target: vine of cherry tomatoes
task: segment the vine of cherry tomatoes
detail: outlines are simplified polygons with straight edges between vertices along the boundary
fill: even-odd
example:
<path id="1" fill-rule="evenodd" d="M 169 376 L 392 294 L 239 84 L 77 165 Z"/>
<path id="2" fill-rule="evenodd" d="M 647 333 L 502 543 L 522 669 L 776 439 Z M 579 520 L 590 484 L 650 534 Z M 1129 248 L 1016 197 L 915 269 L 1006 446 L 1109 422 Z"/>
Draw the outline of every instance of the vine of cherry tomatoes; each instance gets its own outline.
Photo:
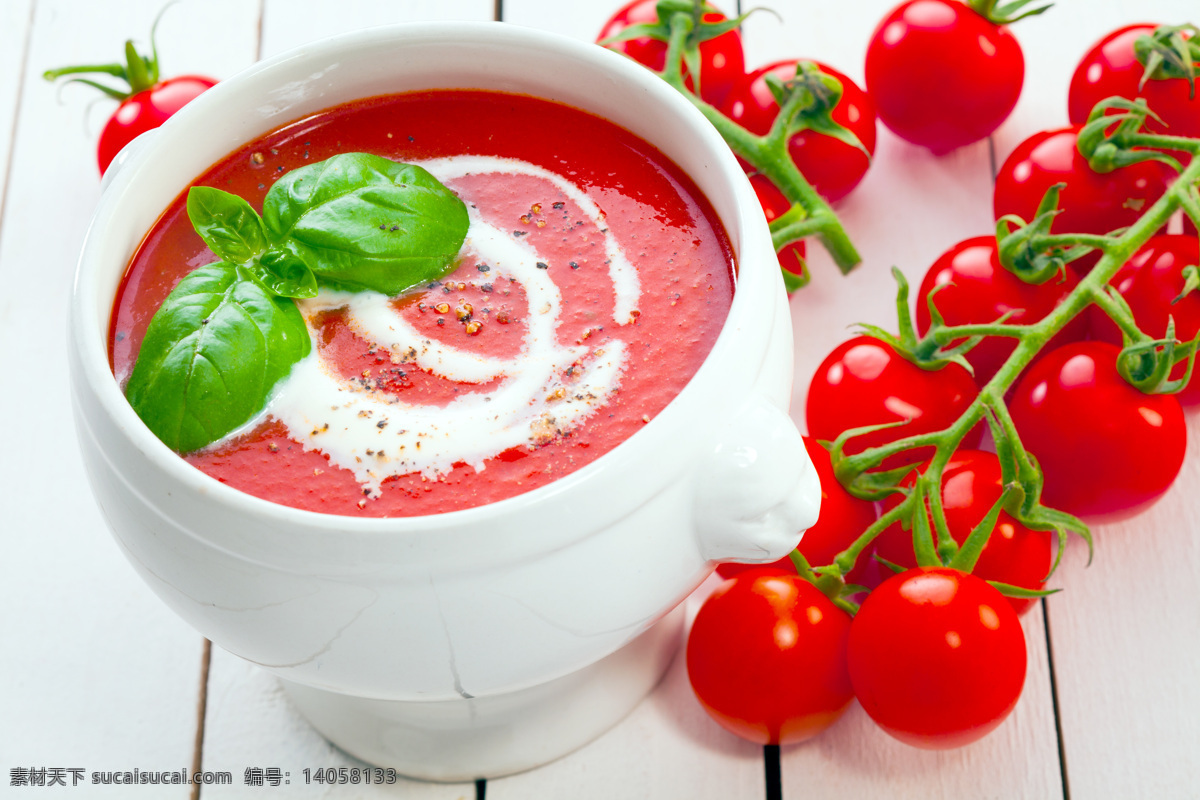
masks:
<path id="1" fill-rule="evenodd" d="M 823 514 L 791 557 L 767 566 L 719 565 L 724 581 L 695 619 L 687 650 L 689 675 L 700 703 L 720 725 L 752 741 L 779 744 L 809 739 L 834 722 L 855 696 L 871 718 L 890 735 L 921 748 L 957 747 L 976 740 L 1001 724 L 1019 700 L 1026 669 L 1025 641 L 1017 615 L 1033 606 L 1056 562 L 1050 520 L 1075 518 L 1048 511 L 1033 528 L 1013 515 L 1041 505 L 1096 521 L 1139 511 L 1169 489 L 1182 464 L 1186 435 L 1180 402 L 1200 399 L 1200 378 L 1178 394 L 1143 394 L 1117 366 L 1126 335 L 1095 305 L 1061 324 L 1018 377 L 1014 368 L 1001 376 L 1013 427 L 1037 474 L 1035 498 L 1022 504 L 1004 477 L 1014 454 L 1003 421 L 992 418 L 993 440 L 983 441 L 984 420 L 958 430 L 957 448 L 929 479 L 932 445 L 889 454 L 865 474 L 869 487 L 893 475 L 893 487 L 863 500 L 840 484 L 865 473 L 835 474 L 835 463 L 909 437 L 951 429 L 987 390 L 1017 348 L 1017 338 L 995 335 L 942 341 L 935 353 L 926 344 L 937 326 L 1033 326 L 1056 314 L 1100 256 L 1066 257 L 1048 280 L 1022 277 L 1002 265 L 996 236 L 980 236 L 954 245 L 928 269 L 916 297 L 916 319 L 898 339 L 868 331 L 839 345 L 822 363 L 809 387 L 806 443 L 823 486 Z M 818 65 L 844 88 L 831 117 L 862 146 L 806 129 L 788 139 L 788 156 L 828 202 L 842 199 L 862 180 L 874 152 L 876 116 L 898 136 L 940 154 L 988 137 L 1010 113 L 1020 95 L 1025 60 L 1007 24 L 1046 9 L 986 0 L 908 0 L 882 19 L 866 48 L 866 92 L 831 67 Z M 1101 237 L 1131 225 L 1171 186 L 1177 167 L 1159 160 L 1138 161 L 1101 173 L 1081 154 L 1077 143 L 1094 104 L 1111 95 L 1150 101 L 1150 131 L 1200 137 L 1200 106 L 1187 75 L 1146 71 L 1147 39 L 1177 52 L 1168 65 L 1196 56 L 1188 41 L 1195 28 L 1134 25 L 1112 32 L 1080 61 L 1070 88 L 1071 127 L 1039 133 L 1017 147 L 998 173 L 992 209 L 1015 229 L 1042 216 L 1042 234 Z M 1193 228 L 1187 234 L 1158 235 L 1135 254 L 1110 282 L 1136 326 L 1150 336 L 1189 341 L 1200 333 L 1200 254 Z M 700 97 L 755 135 L 770 131 L 779 112 L 778 85 L 797 74 L 797 61 L 775 62 L 735 76 L 746 62 L 735 30 L 701 43 Z M 770 181 L 746 168 L 769 223 L 789 213 L 792 204 Z M 603 30 L 609 37 L 672 6 L 639 0 L 620 10 Z M 611 44 L 655 70 L 664 67 L 662 42 Z M 803 268 L 803 240 L 780 249 L 781 263 Z M 1183 385 L 1188 365 L 1180 361 L 1168 377 Z M 868 528 L 880 531 L 867 545 L 857 541 Z M 727 19 L 708 5 L 705 19 Z M 1047 212 L 1048 191 L 1060 206 Z"/>
<path id="2" fill-rule="evenodd" d="M 841 86 L 841 98 L 830 114 L 831 121 L 849 134 L 840 138 L 824 130 L 804 129 L 792 135 L 788 142 L 788 155 L 817 192 L 829 203 L 841 200 L 860 183 L 868 169 L 876 141 L 876 113 L 870 97 L 856 83 L 833 67 L 817 64 L 823 74 L 835 78 Z M 699 90 L 685 62 L 682 68 L 687 88 L 754 135 L 763 136 L 770 130 L 780 112 L 779 100 L 771 85 L 772 80 L 782 83 L 797 78 L 800 60 L 778 61 L 744 73 L 745 60 L 740 33 L 735 28 L 698 42 Z M 632 0 L 613 14 L 603 26 L 597 41 L 660 73 L 666 65 L 667 43 L 657 37 L 634 35 L 660 23 L 659 10 L 669 7 L 658 0 Z M 769 223 L 785 215 L 794 205 L 781 190 L 747 164 L 743 163 Z M 803 239 L 784 243 L 776 252 L 790 293 L 808 280 Z M 719 24 L 728 20 L 725 14 L 704 3 L 702 21 Z"/>

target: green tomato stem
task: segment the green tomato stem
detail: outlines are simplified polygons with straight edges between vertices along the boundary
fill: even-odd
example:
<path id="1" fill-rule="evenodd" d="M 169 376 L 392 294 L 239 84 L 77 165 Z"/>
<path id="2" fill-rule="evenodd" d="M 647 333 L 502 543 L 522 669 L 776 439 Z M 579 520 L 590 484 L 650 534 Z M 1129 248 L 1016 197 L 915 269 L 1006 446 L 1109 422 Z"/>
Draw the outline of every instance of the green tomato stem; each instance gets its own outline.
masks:
<path id="1" fill-rule="evenodd" d="M 692 27 L 692 19 L 681 11 L 671 18 L 665 68 L 659 76 L 695 105 L 718 131 L 733 151 L 776 186 L 790 202 L 803 208 L 805 217 L 802 222 L 786 225 L 771 235 L 776 249 L 805 236 L 816 236 L 842 272 L 847 273 L 861 262 L 861 258 L 829 204 L 820 196 L 793 163 L 787 149 L 786 123 L 794 104 L 798 106 L 802 99 L 798 93 L 779 112 L 770 132 L 765 136 L 757 136 L 733 121 L 686 87 L 681 71 L 682 54 Z"/>
<path id="2" fill-rule="evenodd" d="M 692 94 L 685 86 L 682 73 L 683 51 L 692 28 L 692 21 L 689 15 L 681 11 L 672 16 L 670 23 L 670 36 L 668 43 L 665 66 L 661 76 L 664 80 L 686 96 Z"/>
<path id="3" fill-rule="evenodd" d="M 1048 341 L 1103 292 L 1104 288 L 1120 268 L 1158 231 L 1163 227 L 1180 204 L 1180 186 L 1189 186 L 1200 178 L 1200 159 L 1193 160 L 1172 187 L 1123 233 L 1111 239 L 1097 264 L 1071 293 L 1043 319 L 1031 326 L 1030 334 L 1019 339 L 1017 348 L 983 390 L 1002 396 Z"/>
<path id="4" fill-rule="evenodd" d="M 1091 301 L 1101 308 L 1114 323 L 1118 325 L 1121 331 L 1134 342 L 1149 341 L 1150 337 L 1140 330 L 1126 306 L 1111 296 L 1102 285 L 1096 288 L 1091 294 Z"/>
<path id="5" fill-rule="evenodd" d="M 109 64 L 80 65 L 46 70 L 43 74 L 43 78 L 49 82 L 63 76 L 81 74 L 105 74 L 123 79 L 127 78 L 125 65 L 117 63 Z"/>
<path id="6" fill-rule="evenodd" d="M 1078 234 L 1064 234 L 1062 235 L 1049 235 L 1037 237 L 1036 242 L 1040 249 L 1047 249 L 1055 247 L 1078 246 L 1092 247 L 1102 251 L 1106 250 L 1114 241 L 1113 237 L 1106 235 Z"/>
<path id="7" fill-rule="evenodd" d="M 1186 152 L 1195 155 L 1200 153 L 1200 139 L 1167 135 L 1139 133 L 1128 137 L 1129 147 L 1173 150 Z"/>
<path id="8" fill-rule="evenodd" d="M 1033 334 L 1035 330 L 1034 325 L 1025 325 L 988 323 L 986 324 L 967 324 L 951 326 L 946 326 L 933 333 L 933 340 L 940 345 L 944 345 L 956 340 L 973 336 L 999 336 L 1013 338 L 1022 338 Z"/>
<path id="9" fill-rule="evenodd" d="M 911 508 L 915 503 L 914 495 L 910 493 L 895 507 L 885 512 L 861 534 L 851 545 L 836 556 L 831 567 L 839 575 L 848 574 L 854 567 L 863 552 L 885 529 L 909 515 Z"/>
<path id="10" fill-rule="evenodd" d="M 886 527 L 896 521 L 924 511 L 912 508 L 916 494 L 925 496 L 936 535 L 937 556 L 944 562 L 954 561 L 959 549 L 948 532 L 940 488 L 945 467 L 967 433 L 989 416 L 999 448 L 1005 448 L 1015 463 L 1015 474 L 1005 475 L 1005 481 L 1025 489 L 1020 512 L 1032 514 L 1037 508 L 1042 477 L 1034 461 L 1024 448 L 1003 397 L 1049 340 L 1092 302 L 1100 306 L 1134 342 L 1151 341 L 1137 326 L 1127 309 L 1105 291 L 1118 270 L 1167 222 L 1173 213 L 1191 197 L 1190 188 L 1200 177 L 1200 157 L 1185 169 L 1172 187 L 1129 228 L 1116 236 L 1062 235 L 1050 237 L 1055 245 L 1070 246 L 1087 244 L 1103 250 L 1099 262 L 1053 311 L 1037 323 L 1015 326 L 1001 324 L 948 326 L 935 336 L 946 341 L 981 335 L 1002 335 L 1017 339 L 1017 347 L 962 415 L 950 426 L 938 432 L 908 437 L 876 447 L 834 463 L 836 473 L 851 493 L 865 500 L 879 500 L 881 489 L 855 486 L 855 479 L 898 453 L 921 447 L 935 446 L 936 450 L 923 472 L 931 491 L 910 493 L 902 503 L 885 514 L 836 558 L 832 566 L 844 574 L 853 568 L 859 556 Z M 1075 519 L 1050 509 L 1041 509 L 1037 519 L 1046 524 L 1072 524 Z"/>

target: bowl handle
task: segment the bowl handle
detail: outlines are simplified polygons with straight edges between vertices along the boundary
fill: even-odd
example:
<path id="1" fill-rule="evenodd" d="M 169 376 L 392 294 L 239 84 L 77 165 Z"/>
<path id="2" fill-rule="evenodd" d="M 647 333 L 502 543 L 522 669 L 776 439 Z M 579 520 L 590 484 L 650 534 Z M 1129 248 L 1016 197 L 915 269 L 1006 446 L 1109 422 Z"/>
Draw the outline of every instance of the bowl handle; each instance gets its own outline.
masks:
<path id="1" fill-rule="evenodd" d="M 783 557 L 796 547 L 804 531 L 817 521 L 821 496 L 819 478 L 807 454 L 803 440 L 791 418 L 761 395 L 754 395 L 717 434 L 714 448 L 695 473 L 693 510 L 697 537 L 702 555 L 709 561 L 770 562 Z"/>

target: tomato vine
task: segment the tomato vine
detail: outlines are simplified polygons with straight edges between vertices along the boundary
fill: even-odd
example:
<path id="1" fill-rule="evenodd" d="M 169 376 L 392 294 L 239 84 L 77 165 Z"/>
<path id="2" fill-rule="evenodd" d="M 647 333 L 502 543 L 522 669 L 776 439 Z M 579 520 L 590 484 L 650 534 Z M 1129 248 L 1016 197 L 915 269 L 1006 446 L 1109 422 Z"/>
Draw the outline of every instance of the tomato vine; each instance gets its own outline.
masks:
<path id="1" fill-rule="evenodd" d="M 861 258 L 832 208 L 794 164 L 788 152 L 789 139 L 800 130 L 812 129 L 863 148 L 857 137 L 830 119 L 830 113 L 842 97 L 843 88 L 840 81 L 819 69 L 813 62 L 799 62 L 795 78 L 787 81 L 767 80 L 781 108 L 769 131 L 760 137 L 733 121 L 715 106 L 704 100 L 689 88 L 685 65 L 696 62 L 697 41 L 707 37 L 694 35 L 697 30 L 711 29 L 712 34 L 724 33 L 743 21 L 747 15 L 719 23 L 705 22 L 700 13 L 705 4 L 691 0 L 663 0 L 658 5 L 660 29 L 665 26 L 667 47 L 664 68 L 657 73 L 669 84 L 691 101 L 720 133 L 733 152 L 778 188 L 793 206 L 770 223 L 773 245 L 777 251 L 792 243 L 810 236 L 818 239 L 843 273 L 848 272 L 861 262 Z"/>
<path id="2" fill-rule="evenodd" d="M 1127 229 L 1106 235 L 1049 233 L 1049 224 L 1057 212 L 1057 188 L 1050 189 L 1033 221 L 1005 216 L 996 225 L 1001 264 L 1029 283 L 1042 283 L 1063 271 L 1068 263 L 1096 249 L 1102 254 L 1096 265 L 1060 303 L 1037 323 L 1011 324 L 1005 317 L 987 324 L 945 325 L 936 310 L 936 293 L 928 298 L 933 323 L 925 335 L 917 339 L 909 313 L 905 278 L 895 269 L 900 334 L 895 336 L 872 326 L 862 326 L 930 370 L 965 361 L 962 355 L 986 337 L 1009 337 L 1016 341 L 1015 349 L 966 410 L 953 423 L 939 431 L 902 437 L 848 456 L 846 442 L 890 425 L 846 430 L 830 444 L 835 473 L 852 495 L 878 501 L 900 492 L 904 500 L 889 509 L 830 564 L 811 568 L 825 591 L 836 593 L 844 607 L 854 608 L 844 595 L 855 589 L 841 582 L 878 535 L 895 522 L 906 521 L 913 529 L 918 561 L 922 566 L 946 565 L 970 572 L 1001 508 L 1032 530 L 1052 530 L 1060 537 L 1059 557 L 1069 531 L 1092 543 L 1087 523 L 1072 514 L 1042 505 L 1043 475 L 1034 456 L 1023 445 L 1005 396 L 1047 343 L 1085 309 L 1094 304 L 1118 326 L 1125 340 L 1116 365 L 1126 382 L 1146 393 L 1173 393 L 1187 385 L 1200 338 L 1177 342 L 1172 321 L 1163 332 L 1141 330 L 1118 292 L 1108 284 L 1116 273 L 1180 208 L 1193 222 L 1200 219 L 1200 139 L 1144 132 L 1145 122 L 1154 117 L 1144 102 L 1112 98 L 1097 105 L 1080 134 L 1078 148 L 1094 170 L 1104 172 L 1150 158 L 1170 164 L 1179 174 L 1168 190 Z M 946 466 L 969 432 L 982 422 L 989 425 L 1001 465 L 1005 493 L 960 548 L 949 533 L 940 488 Z M 912 468 L 879 469 L 885 460 L 915 448 L 935 448 L 934 454 L 910 490 L 896 485 Z M 992 582 L 1002 593 L 1016 597 L 1041 596 L 1043 592 Z M 1188 365 L 1183 377 L 1171 378 L 1171 370 L 1182 361 Z M 1189 155 L 1187 168 L 1164 150 Z"/>

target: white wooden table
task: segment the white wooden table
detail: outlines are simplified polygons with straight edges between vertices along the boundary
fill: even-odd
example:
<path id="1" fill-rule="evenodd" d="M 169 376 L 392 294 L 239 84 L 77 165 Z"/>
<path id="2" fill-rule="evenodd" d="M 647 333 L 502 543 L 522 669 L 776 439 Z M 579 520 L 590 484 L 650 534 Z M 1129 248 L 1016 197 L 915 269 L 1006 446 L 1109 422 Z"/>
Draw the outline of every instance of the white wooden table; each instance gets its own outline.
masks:
<path id="1" fill-rule="evenodd" d="M 94 159 L 94 138 L 111 106 L 77 86 L 58 92 L 40 78 L 43 70 L 67 63 L 116 61 L 126 36 L 144 41 L 160 0 L 0 0 L 0 543 L 0 796 L 39 797 L 47 792 L 120 797 L 303 797 L 508 798 L 757 798 L 777 796 L 769 757 L 710 723 L 693 698 L 678 660 L 660 687 L 618 727 L 573 755 L 534 771 L 477 785 L 440 785 L 406 781 L 387 787 L 305 785 L 302 770 L 355 764 L 310 730 L 267 675 L 205 643 L 154 598 L 121 557 L 89 494 L 74 442 L 65 377 L 65 313 L 74 262 L 99 191 Z M 879 732 L 856 705 L 825 736 L 781 751 L 778 770 L 783 798 L 1180 798 L 1200 796 L 1200 499 L 1200 427 L 1193 413 L 1188 461 L 1177 484 L 1157 506 L 1136 520 L 1096 530 L 1097 559 L 1086 571 L 1082 549 L 1072 545 L 1054 582 L 1068 589 L 1026 615 L 1030 667 L 1024 695 L 1011 719 L 985 740 L 958 751 L 935 753 L 908 749 Z M 1061 0 L 1051 12 L 1016 26 L 1029 62 L 1025 90 L 1016 112 L 993 138 L 939 160 L 881 130 L 875 164 L 864 183 L 839 209 L 865 261 L 851 277 L 840 278 L 823 253 L 812 255 L 814 283 L 792 301 L 797 349 L 793 415 L 802 420 L 806 384 L 818 362 L 859 320 L 892 326 L 892 264 L 917 281 L 937 254 L 965 237 L 990 231 L 992 168 L 1032 131 L 1066 124 L 1065 95 L 1071 69 L 1088 44 L 1120 23 L 1200 21 L 1195 0 Z M 495 18 L 591 40 L 617 2 L 546 0 L 183 0 L 165 15 L 158 36 L 166 74 L 197 72 L 225 78 L 256 60 L 315 38 L 363 26 L 410 20 Z M 786 56 L 819 58 L 860 81 L 865 42 L 892 0 L 827 3 L 774 0 L 783 22 L 761 13 L 745 24 L 748 67 Z M 92 785 L 92 772 L 192 769 L 229 772 L 229 785 L 130 787 Z M 80 786 L 51 789 L 12 785 L 20 770 L 60 771 L 69 786 L 80 769 Z M 286 785 L 247 786 L 247 769 L 287 772 Z"/>

